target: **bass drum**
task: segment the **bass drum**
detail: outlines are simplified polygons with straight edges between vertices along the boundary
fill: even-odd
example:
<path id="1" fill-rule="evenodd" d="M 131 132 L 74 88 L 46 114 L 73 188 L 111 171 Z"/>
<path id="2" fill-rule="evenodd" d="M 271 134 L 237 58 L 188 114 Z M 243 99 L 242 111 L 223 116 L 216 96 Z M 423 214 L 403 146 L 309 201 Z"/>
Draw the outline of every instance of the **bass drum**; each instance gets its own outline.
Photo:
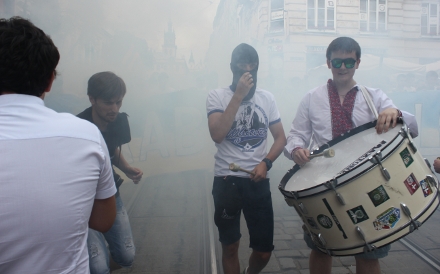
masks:
<path id="1" fill-rule="evenodd" d="M 414 231 L 434 213 L 439 204 L 438 180 L 425 160 L 414 145 L 407 126 L 401 122 L 394 128 L 385 133 L 378 135 L 375 130 L 376 120 L 354 129 L 334 139 L 310 154 L 320 153 L 328 148 L 334 149 L 336 155 L 332 158 L 316 157 L 302 167 L 296 165 L 282 178 L 279 188 L 289 206 L 294 207 L 304 222 L 306 231 L 320 250 L 334 256 L 353 255 L 370 251 L 391 243 Z"/>

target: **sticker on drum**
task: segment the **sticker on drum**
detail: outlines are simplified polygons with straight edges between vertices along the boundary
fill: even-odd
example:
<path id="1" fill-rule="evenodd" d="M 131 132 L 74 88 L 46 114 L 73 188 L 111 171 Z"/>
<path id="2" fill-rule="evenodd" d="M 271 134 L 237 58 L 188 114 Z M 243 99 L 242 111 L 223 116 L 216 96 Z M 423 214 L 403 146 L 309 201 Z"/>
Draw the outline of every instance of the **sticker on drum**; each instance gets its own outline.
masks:
<path id="1" fill-rule="evenodd" d="M 366 212 L 362 206 L 363 205 L 361 205 L 347 211 L 347 213 L 351 219 L 354 225 L 364 221 L 369 219 L 369 218 Z"/>
<path id="2" fill-rule="evenodd" d="M 394 228 L 400 219 L 400 209 L 392 207 L 387 210 L 381 214 L 377 216 L 377 218 L 373 223 L 374 226 L 376 230 L 389 229 Z"/>
<path id="3" fill-rule="evenodd" d="M 368 193 L 368 195 L 375 206 L 376 207 L 388 200 L 390 199 L 386 191 L 382 185 L 380 186 Z"/>
<path id="4" fill-rule="evenodd" d="M 421 181 L 420 180 L 420 185 L 424 195 L 424 197 L 426 197 L 433 193 L 433 192 L 430 185 L 429 184 L 426 179 Z"/>
<path id="5" fill-rule="evenodd" d="M 333 223 L 331 219 L 327 216 L 323 214 L 319 214 L 317 217 L 317 219 L 320 225 L 325 228 L 328 229 L 330 229 L 332 227 Z"/>
<path id="6" fill-rule="evenodd" d="M 412 195 L 416 192 L 419 187 L 418 181 L 415 177 L 413 173 L 411 173 L 406 179 L 404 182 L 404 183 L 411 195 Z"/>
<path id="7" fill-rule="evenodd" d="M 400 155 L 406 167 L 410 166 L 413 162 L 414 161 L 408 149 L 409 148 L 405 148 L 404 150 L 400 152 Z"/>

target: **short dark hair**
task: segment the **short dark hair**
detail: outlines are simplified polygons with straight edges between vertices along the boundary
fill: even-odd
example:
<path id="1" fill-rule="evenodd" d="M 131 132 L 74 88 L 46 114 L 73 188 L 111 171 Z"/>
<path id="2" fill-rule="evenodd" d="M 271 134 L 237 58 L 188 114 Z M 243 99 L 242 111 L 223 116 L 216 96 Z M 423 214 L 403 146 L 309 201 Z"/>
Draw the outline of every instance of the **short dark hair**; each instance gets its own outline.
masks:
<path id="1" fill-rule="evenodd" d="M 12 17 L 9 19 L 0 18 L 0 92 L 8 91 L 20 94 L 34 95 L 40 97 L 48 86 L 53 74 L 56 74 L 56 67 L 59 61 L 60 57 L 58 50 L 49 36 L 29 21 L 20 17 Z"/>
<path id="2" fill-rule="evenodd" d="M 358 43 L 353 39 L 349 37 L 339 37 L 335 39 L 329 44 L 329 45 L 326 52 L 326 56 L 327 60 L 331 60 L 331 53 L 341 51 L 346 53 L 350 53 L 354 51 L 357 59 L 360 59 L 361 55 L 361 49 Z"/>
<path id="3" fill-rule="evenodd" d="M 124 81 L 118 76 L 112 72 L 106 71 L 108 72 L 101 72 L 97 73 L 90 77 L 88 81 L 88 85 L 87 92 L 88 95 L 94 98 L 98 98 L 108 100 L 118 97 L 124 96 L 126 92 L 126 86 Z"/>

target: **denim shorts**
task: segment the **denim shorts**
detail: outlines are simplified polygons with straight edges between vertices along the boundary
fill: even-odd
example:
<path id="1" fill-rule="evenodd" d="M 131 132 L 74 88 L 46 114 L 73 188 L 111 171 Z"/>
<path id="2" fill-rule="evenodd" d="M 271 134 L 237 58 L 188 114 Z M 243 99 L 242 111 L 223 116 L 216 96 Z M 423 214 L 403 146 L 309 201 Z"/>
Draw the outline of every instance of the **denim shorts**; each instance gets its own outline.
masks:
<path id="1" fill-rule="evenodd" d="M 274 248 L 273 242 L 274 226 L 274 219 L 269 179 L 258 182 L 251 181 L 251 178 L 243 178 L 231 176 L 214 178 L 212 194 L 214 199 L 215 212 L 214 215 L 214 220 L 219 232 L 219 239 L 222 244 L 227 245 L 233 244 L 241 238 L 240 227 L 241 210 L 243 212 L 248 228 L 250 239 L 250 243 L 249 247 L 256 251 L 265 252 L 271 252 Z"/>
<path id="2" fill-rule="evenodd" d="M 379 259 L 383 258 L 387 256 L 391 246 L 390 244 L 389 244 L 382 247 L 378 248 L 371 252 L 359 254 L 355 255 L 356 258 L 365 259 Z M 315 245 L 312 239 L 309 234 L 304 231 L 304 239 L 307 245 L 307 246 L 313 250 L 319 251 L 321 252 Z"/>

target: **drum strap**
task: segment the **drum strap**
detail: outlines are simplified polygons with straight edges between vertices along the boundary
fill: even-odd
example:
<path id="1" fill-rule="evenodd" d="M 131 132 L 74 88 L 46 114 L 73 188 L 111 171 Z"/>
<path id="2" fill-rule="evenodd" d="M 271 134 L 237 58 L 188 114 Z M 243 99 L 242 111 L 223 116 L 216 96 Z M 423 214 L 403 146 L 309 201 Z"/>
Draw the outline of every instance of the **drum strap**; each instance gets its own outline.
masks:
<path id="1" fill-rule="evenodd" d="M 374 114 L 375 118 L 378 119 L 378 114 L 373 102 L 369 93 L 364 86 L 359 86 L 360 89 L 364 97 L 364 98 L 373 114 Z"/>

